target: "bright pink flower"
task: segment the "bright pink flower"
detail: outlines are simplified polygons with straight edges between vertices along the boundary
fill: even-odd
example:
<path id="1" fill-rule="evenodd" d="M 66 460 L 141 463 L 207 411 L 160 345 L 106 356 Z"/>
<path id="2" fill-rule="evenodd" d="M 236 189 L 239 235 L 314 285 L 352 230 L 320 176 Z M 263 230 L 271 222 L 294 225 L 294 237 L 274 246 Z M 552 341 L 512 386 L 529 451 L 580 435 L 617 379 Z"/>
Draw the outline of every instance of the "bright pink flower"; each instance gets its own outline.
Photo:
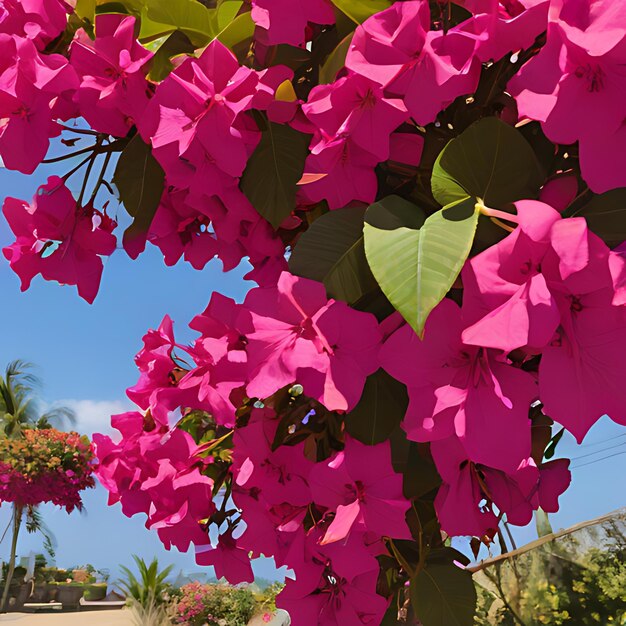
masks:
<path id="1" fill-rule="evenodd" d="M 55 119 L 63 115 L 60 108 L 63 98 L 69 93 L 73 93 L 77 86 L 76 74 L 65 58 L 55 54 L 41 56 L 31 40 L 14 38 L 0 33 L 0 155 L 6 167 L 28 174 L 32 173 L 45 156 L 49 145 L 49 138 L 60 134 L 60 128 Z"/>
<path id="2" fill-rule="evenodd" d="M 10 262 L 12 269 L 21 277 L 23 291 L 28 288 L 34 276 L 40 274 L 47 280 L 55 280 L 62 284 L 77 285 L 79 294 L 91 304 L 97 295 L 103 268 L 101 256 L 111 255 L 115 249 L 116 240 L 112 232 L 116 225 L 114 221 L 90 205 L 79 207 L 62 179 L 50 176 L 46 185 L 39 188 L 32 205 L 14 198 L 6 198 L 2 211 L 16 237 L 15 243 L 3 249 L 4 255 Z"/>
<path id="3" fill-rule="evenodd" d="M 475 463 L 468 459 L 458 438 L 452 437 L 448 439 L 433 442 L 431 449 L 438 470 L 444 482 L 437 495 L 435 502 L 438 517 L 444 531 L 453 536 L 476 536 L 493 535 L 498 527 L 498 519 L 492 505 L 496 506 L 496 511 L 505 514 L 508 522 L 517 525 L 527 525 L 532 518 L 532 510 L 545 505 L 547 511 L 554 512 L 558 510 L 558 498 L 569 485 L 570 477 L 567 460 L 559 460 L 545 464 L 539 470 L 532 459 L 523 459 L 513 471 L 506 472 Z"/>
<path id="4" fill-rule="evenodd" d="M 527 0 L 523 3 L 516 0 L 501 2 L 497 0 L 485 0 L 478 2 L 465 2 L 467 9 L 471 6 L 474 13 L 473 17 L 461 23 L 452 29 L 476 38 L 476 47 L 475 54 L 482 62 L 497 61 L 510 52 L 517 52 L 531 47 L 537 37 L 546 30 L 549 4 L 549 0 Z"/>
<path id="5" fill-rule="evenodd" d="M 437 114 L 461 95 L 474 92 L 479 81 L 481 65 L 475 54 L 476 40 L 460 31 L 429 31 L 429 4 L 423 0 L 411 0 L 395 3 L 388 9 L 372 16 L 357 29 L 346 59 L 346 67 L 377 82 L 385 88 L 386 93 L 402 96 L 411 116 L 418 124 L 425 125 L 435 120 Z"/>
<path id="6" fill-rule="evenodd" d="M 276 288 L 260 288 L 252 290 L 245 299 L 245 306 L 251 311 L 254 330 L 248 337 L 249 383 L 246 390 L 251 397 L 267 398 L 283 386 L 297 382 L 303 385 L 305 394 L 319 401 L 331 410 L 350 410 L 359 401 L 366 377 L 378 368 L 377 354 L 380 340 L 377 321 L 371 314 L 355 311 L 342 302 L 327 299 L 324 286 L 320 283 L 282 272 Z"/>
<path id="7" fill-rule="evenodd" d="M 265 501 L 271 505 L 278 505 L 282 503 L 289 503 L 294 506 L 306 506 L 312 501 L 308 483 L 308 477 L 313 465 L 304 455 L 304 443 L 294 446 L 281 446 L 272 451 L 273 435 L 277 425 L 277 419 L 272 430 L 268 433 L 266 420 L 258 420 L 245 427 L 237 429 L 234 438 L 234 465 L 233 470 L 237 486 L 242 488 L 262 490 Z M 267 435 L 272 434 L 271 440 Z"/>
<path id="8" fill-rule="evenodd" d="M 39 50 L 43 50 L 45 46 L 60 35 L 66 28 L 68 15 L 71 11 L 71 7 L 62 0 L 0 0 L 0 32 L 33 40 Z"/>
<path id="9" fill-rule="evenodd" d="M 540 191 L 539 200 L 561 213 L 565 210 L 578 194 L 578 179 L 576 175 L 573 171 L 569 171 L 554 177 L 547 181 Z"/>
<path id="10" fill-rule="evenodd" d="M 135 17 L 113 14 L 97 15 L 95 23 L 96 38 L 93 42 L 84 30 L 79 30 L 70 48 L 70 62 L 80 76 L 81 83 L 75 97 L 80 109 L 80 113 L 95 130 L 120 137 L 125 137 L 136 122 L 142 115 L 148 103 L 148 84 L 145 77 L 147 65 L 153 54 L 141 46 L 135 36 Z"/>
<path id="11" fill-rule="evenodd" d="M 582 173 L 591 188 L 598 193 L 626 184 L 623 161 L 615 157 L 620 155 L 626 142 L 626 133 L 623 129 L 626 112 L 624 81 L 625 76 L 626 42 L 624 31 L 626 16 L 621 8 L 604 0 L 595 4 L 592 9 L 572 0 L 560 0 L 551 6 L 547 42 L 538 55 L 531 59 L 511 81 L 508 88 L 515 97 L 521 114 L 541 122 L 546 136 L 555 143 L 569 144 L 579 141 Z"/>
<path id="12" fill-rule="evenodd" d="M 309 203 L 316 203 L 326 199 L 331 210 L 347 206 L 351 201 L 356 200 L 370 204 L 375 201 L 378 185 L 375 170 L 378 159 L 370 153 L 358 147 L 355 143 L 343 138 L 339 138 L 329 144 L 318 154 L 312 154 L 306 159 L 304 175 L 324 175 L 320 180 L 301 186 L 300 193 L 303 199 Z"/>
<path id="13" fill-rule="evenodd" d="M 140 372 L 140 377 L 136 385 L 126 390 L 128 397 L 143 410 L 149 410 L 152 416 L 158 424 L 166 426 L 170 425 L 170 414 L 182 407 L 199 409 L 204 408 L 198 397 L 197 389 L 192 386 L 188 389 L 180 386 L 179 381 L 186 373 L 175 360 L 174 348 L 179 346 L 175 343 L 172 320 L 166 315 L 157 330 L 149 330 L 143 338 L 144 346 L 135 358 L 135 362 Z"/>
<path id="14" fill-rule="evenodd" d="M 463 322 L 459 306 L 445 298 L 431 314 L 426 325 L 424 339 L 420 340 L 408 324 L 402 327 L 385 342 L 380 355 L 382 366 L 393 376 L 408 385 L 410 402 L 404 421 L 404 427 L 410 439 L 422 442 L 442 439 L 456 433 L 465 449 L 467 456 L 473 461 L 506 471 L 512 471 L 530 455 L 530 422 L 528 415 L 530 405 L 538 396 L 536 385 L 531 375 L 509 364 L 505 357 L 492 350 L 467 345 L 462 340 Z"/>
<path id="15" fill-rule="evenodd" d="M 626 372 L 626 364 L 623 358 L 623 347 L 626 343 L 626 308 L 613 305 L 615 291 L 609 263 L 610 252 L 605 243 L 587 229 L 584 218 L 571 218 L 556 223 L 552 230 L 552 248 L 542 263 L 542 270 L 559 308 L 561 322 L 555 338 L 543 352 L 539 373 L 540 394 L 546 413 L 568 428 L 580 442 L 593 424 L 606 413 L 620 424 L 626 424 L 626 388 L 623 383 Z"/>
<path id="16" fill-rule="evenodd" d="M 394 471 L 391 462 L 391 452 L 389 442 L 373 446 L 367 446 L 347 436 L 345 450 L 337 454 L 327 462 L 315 465 L 311 472 L 310 479 L 313 501 L 335 512 L 335 516 L 323 539 L 324 545 L 343 540 L 356 526 L 381 536 L 409 540 L 411 536 L 404 517 L 411 504 L 403 495 L 402 484 L 402 476 Z"/>
<path id="17" fill-rule="evenodd" d="M 288 578 L 286 586 L 277 598 L 277 606 L 286 610 L 291 614 L 298 617 L 299 626 L 356 626 L 380 624 L 388 605 L 388 601 L 376 593 L 376 585 L 378 577 L 378 569 L 373 569 L 350 578 L 341 575 L 342 569 L 336 566 L 333 561 L 326 563 L 315 560 L 303 565 L 296 570 L 296 580 Z"/>
<path id="18" fill-rule="evenodd" d="M 200 565 L 209 565 L 214 567 L 217 578 L 225 578 L 230 584 L 237 584 L 245 582 L 252 583 L 254 579 L 249 556 L 247 551 L 238 546 L 237 540 L 232 536 L 233 532 L 230 530 L 220 535 L 217 546 L 213 548 L 201 547 L 196 549 L 196 562 Z"/>
<path id="19" fill-rule="evenodd" d="M 327 146 L 338 138 L 348 138 L 362 149 L 372 154 L 381 162 L 389 158 L 389 135 L 409 117 L 406 109 L 400 100 L 388 99 L 383 96 L 383 90 L 377 83 L 357 74 L 351 74 L 330 85 L 319 85 L 311 91 L 307 103 L 303 105 L 303 110 L 308 119 L 319 129 L 311 144 L 312 154 L 319 154 Z"/>
<path id="20" fill-rule="evenodd" d="M 239 65 L 235 55 L 216 39 L 209 45 L 198 59 L 188 58 L 159 85 L 144 117 L 138 121 L 139 129 L 144 139 L 152 143 L 154 154 L 165 170 L 170 184 L 190 190 L 195 199 L 220 195 L 225 190 L 235 186 L 260 138 L 260 134 L 253 120 L 240 114 L 253 108 L 264 109 L 272 102 L 275 89 L 288 77 L 290 71 L 283 67 L 274 67 L 259 73 Z"/>
<path id="21" fill-rule="evenodd" d="M 259 42 L 266 45 L 289 44 L 295 46 L 301 46 L 305 40 L 305 32 L 309 22 L 325 25 L 335 23 L 335 16 L 331 2 L 327 0 L 252 0 L 252 18 L 258 27 L 254 38 Z"/>
<path id="22" fill-rule="evenodd" d="M 99 479 L 109 492 L 109 504 L 121 502 L 123 513 L 129 517 L 144 512 L 147 516 L 146 526 L 157 530 L 161 539 L 168 548 L 173 544 L 183 551 L 187 550 L 192 541 L 196 546 L 209 544 L 208 534 L 200 523 L 216 510 L 211 500 L 213 481 L 199 472 L 200 461 L 195 455 L 199 448 L 188 433 L 178 429 L 170 431 L 156 425 L 149 419 L 136 411 L 112 417 L 112 425 L 123 435 L 118 444 L 105 435 L 94 435 L 94 444 L 99 463 L 97 474 Z"/>
<path id="23" fill-rule="evenodd" d="M 535 201 L 521 201 L 516 203 L 518 226 L 512 234 L 469 261 L 463 270 L 464 300 L 464 318 L 469 327 L 463 331 L 463 339 L 466 343 L 500 349 L 507 353 L 517 348 L 525 347 L 531 352 L 540 350 L 551 341 L 560 320 L 560 315 L 553 296 L 540 269 L 544 257 L 550 246 L 551 228 L 560 218 L 559 214 L 549 206 Z"/>

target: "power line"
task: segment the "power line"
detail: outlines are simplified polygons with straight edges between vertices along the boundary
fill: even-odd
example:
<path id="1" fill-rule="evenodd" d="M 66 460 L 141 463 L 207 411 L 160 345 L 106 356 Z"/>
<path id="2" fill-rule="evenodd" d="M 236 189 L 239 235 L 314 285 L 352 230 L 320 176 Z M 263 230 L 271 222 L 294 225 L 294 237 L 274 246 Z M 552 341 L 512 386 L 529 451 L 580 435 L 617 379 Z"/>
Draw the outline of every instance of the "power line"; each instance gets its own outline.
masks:
<path id="1" fill-rule="evenodd" d="M 584 467 L 607 459 L 626 454 L 626 450 L 621 452 L 615 453 L 601 458 L 578 465 L 574 466 L 571 468 L 572 470 Z"/>
<path id="2" fill-rule="evenodd" d="M 588 457 L 597 455 L 610 450 L 621 447 L 626 445 L 626 441 L 618 444 L 606 447 L 596 451 L 574 457 L 571 457 L 572 462 L 573 461 Z"/>

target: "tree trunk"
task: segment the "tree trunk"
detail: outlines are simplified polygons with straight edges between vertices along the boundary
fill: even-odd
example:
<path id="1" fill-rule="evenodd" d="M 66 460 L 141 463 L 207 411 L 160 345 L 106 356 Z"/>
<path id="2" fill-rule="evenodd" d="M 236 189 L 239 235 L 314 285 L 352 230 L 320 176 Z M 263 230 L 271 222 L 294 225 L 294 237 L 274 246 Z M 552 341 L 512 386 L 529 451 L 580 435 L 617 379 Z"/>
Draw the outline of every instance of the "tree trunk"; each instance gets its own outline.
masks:
<path id="1" fill-rule="evenodd" d="M 0 611 L 5 612 L 8 600 L 10 586 L 13 576 L 15 568 L 17 545 L 18 538 L 22 520 L 23 512 L 23 507 L 17 504 L 13 504 L 13 528 L 11 550 L 8 570 L 5 582 L 4 589 L 0 606 Z"/>

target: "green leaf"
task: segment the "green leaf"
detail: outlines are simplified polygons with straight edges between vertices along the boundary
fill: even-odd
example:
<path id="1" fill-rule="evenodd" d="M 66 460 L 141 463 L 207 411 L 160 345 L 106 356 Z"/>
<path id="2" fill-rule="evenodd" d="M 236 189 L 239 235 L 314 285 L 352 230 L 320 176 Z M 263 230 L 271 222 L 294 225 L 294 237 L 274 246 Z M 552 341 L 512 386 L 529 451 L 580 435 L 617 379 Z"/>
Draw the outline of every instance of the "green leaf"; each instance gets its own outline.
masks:
<path id="1" fill-rule="evenodd" d="M 155 53 L 151 61 L 151 68 L 149 74 L 149 79 L 159 82 L 169 75 L 174 67 L 170 60 L 174 57 L 183 54 L 190 54 L 194 52 L 195 48 L 187 36 L 182 31 L 175 31 L 175 32 L 154 41 L 146 46 Z"/>
<path id="2" fill-rule="evenodd" d="M 388 8 L 392 5 L 393 0 L 332 0 L 333 4 L 348 17 L 357 24 L 360 24 L 371 16 Z"/>
<path id="3" fill-rule="evenodd" d="M 319 84 L 328 84 L 333 83 L 337 74 L 345 65 L 346 56 L 351 44 L 354 33 L 352 32 L 347 35 L 336 47 L 330 54 L 324 63 L 320 68 L 319 73 Z"/>
<path id="4" fill-rule="evenodd" d="M 237 16 L 229 23 L 224 26 L 217 35 L 217 39 L 221 41 L 225 46 L 232 50 L 237 45 L 244 41 L 253 37 L 255 29 L 255 24 L 252 19 L 250 11 Z"/>
<path id="5" fill-rule="evenodd" d="M 545 450 L 543 457 L 547 460 L 549 460 L 553 458 L 556 452 L 556 449 L 564 434 L 565 430 L 564 428 L 561 428 L 551 439 L 548 445 Z"/>
<path id="6" fill-rule="evenodd" d="M 95 19 L 96 7 L 96 0 L 77 0 L 75 8 L 75 13 L 82 19 L 87 19 L 92 25 Z"/>
<path id="7" fill-rule="evenodd" d="M 618 244 L 626 239 L 626 188 L 619 188 L 594 197 L 583 207 L 571 216 L 585 217 L 591 230 L 609 244 Z"/>
<path id="8" fill-rule="evenodd" d="M 213 26 L 213 16 L 209 10 L 197 0 L 151 0 L 147 3 L 146 20 L 142 19 L 141 39 L 162 35 L 177 30 L 183 31 L 197 47 L 205 45 L 215 37 L 216 33 Z"/>
<path id="9" fill-rule="evenodd" d="M 431 183 L 433 194 L 436 200 L 444 206 L 470 196 L 482 199 L 486 206 L 495 207 L 521 199 L 535 197 L 543 181 L 543 176 L 535 154 L 530 146 L 519 131 L 495 117 L 488 117 L 475 122 L 456 138 L 450 141 L 441 152 L 434 165 Z"/>
<path id="10" fill-rule="evenodd" d="M 291 255 L 289 262 L 290 270 L 293 274 L 325 283 L 329 296 L 353 304 L 366 294 L 378 289 L 378 285 L 370 269 L 365 256 L 363 236 L 363 229 L 365 209 L 361 207 L 351 207 L 328 212 L 317 219 L 300 237 Z"/>
<path id="11" fill-rule="evenodd" d="M 302 176 L 307 155 L 310 136 L 297 131 L 285 125 L 268 122 L 259 144 L 249 160 L 241 181 L 241 189 L 259 213 L 276 228 L 289 216 L 294 209 L 298 182 Z"/>
<path id="12" fill-rule="evenodd" d="M 364 230 L 366 256 L 373 273 L 383 292 L 393 305 L 420 336 L 430 313 L 448 292 L 456 280 L 471 249 L 478 221 L 479 212 L 475 208 L 474 199 L 466 199 L 450 205 L 430 216 L 419 230 L 402 226 L 389 231 L 379 227 L 384 223 L 392 223 L 387 216 L 382 222 L 380 218 L 380 205 L 384 206 L 385 200 L 369 208 L 366 214 Z"/>
<path id="13" fill-rule="evenodd" d="M 423 626 L 473 626 L 476 603 L 476 592 L 472 578 L 471 573 L 460 568 L 453 564 L 433 563 L 421 569 L 411 581 L 410 590 L 411 601 L 416 615 Z"/>
<path id="14" fill-rule="evenodd" d="M 361 399 L 357 405 L 345 418 L 346 429 L 349 434 L 363 443 L 370 445 L 375 445 L 387 440 L 403 419 L 408 406 L 408 395 L 406 387 L 380 368 L 377 372 L 367 378 Z"/>
<path id="15" fill-rule="evenodd" d="M 126 232 L 124 237 L 133 237 L 147 231 L 158 208 L 163 191 L 165 178 L 163 170 L 153 156 L 150 147 L 142 140 L 140 136 L 136 135 L 125 148 L 121 154 L 114 173 L 113 181 L 119 192 L 121 200 L 130 216 L 135 219 Z"/>
<path id="16" fill-rule="evenodd" d="M 226 28 L 236 17 L 244 3 L 243 0 L 220 0 L 218 3 L 216 8 L 213 12 L 213 19 L 216 32 L 220 32 Z"/>

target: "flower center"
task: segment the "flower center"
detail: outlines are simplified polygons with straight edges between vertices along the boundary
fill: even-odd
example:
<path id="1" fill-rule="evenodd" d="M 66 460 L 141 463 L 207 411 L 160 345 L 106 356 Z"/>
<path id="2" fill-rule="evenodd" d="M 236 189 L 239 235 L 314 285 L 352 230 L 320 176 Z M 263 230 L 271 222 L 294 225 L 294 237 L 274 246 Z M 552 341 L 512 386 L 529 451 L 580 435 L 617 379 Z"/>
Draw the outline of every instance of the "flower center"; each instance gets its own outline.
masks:
<path id="1" fill-rule="evenodd" d="M 575 72 L 575 76 L 586 81 L 586 85 L 587 91 L 591 93 L 598 92 L 604 89 L 604 83 L 605 73 L 599 65 L 587 63 L 588 64 L 578 66 Z"/>

